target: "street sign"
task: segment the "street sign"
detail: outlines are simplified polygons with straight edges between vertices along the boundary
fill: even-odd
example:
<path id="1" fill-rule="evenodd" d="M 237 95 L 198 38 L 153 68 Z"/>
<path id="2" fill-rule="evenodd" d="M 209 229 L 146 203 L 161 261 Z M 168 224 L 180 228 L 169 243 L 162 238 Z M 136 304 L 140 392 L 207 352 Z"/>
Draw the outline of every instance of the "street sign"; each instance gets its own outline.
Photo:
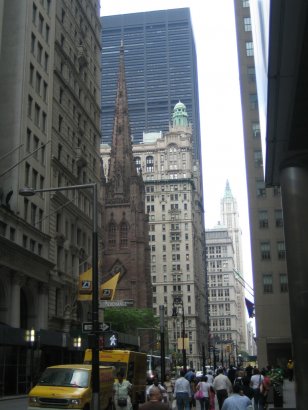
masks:
<path id="1" fill-rule="evenodd" d="M 82 325 L 82 332 L 85 333 L 89 333 L 93 331 L 93 326 L 92 322 L 83 322 Z M 100 321 L 99 326 L 99 330 L 103 332 L 109 331 L 111 327 L 110 323 L 101 323 Z"/>
<path id="2" fill-rule="evenodd" d="M 100 308 L 113 307 L 131 307 L 134 305 L 134 301 L 132 300 L 116 300 L 110 301 L 104 300 L 100 300 L 99 302 L 99 306 Z"/>

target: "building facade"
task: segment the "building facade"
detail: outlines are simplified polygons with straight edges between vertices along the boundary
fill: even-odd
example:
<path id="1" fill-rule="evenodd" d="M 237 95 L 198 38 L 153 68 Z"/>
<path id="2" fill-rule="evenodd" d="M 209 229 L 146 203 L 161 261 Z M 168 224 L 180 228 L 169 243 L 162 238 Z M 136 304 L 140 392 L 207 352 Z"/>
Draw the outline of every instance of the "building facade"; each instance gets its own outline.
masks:
<path id="1" fill-rule="evenodd" d="M 151 287 L 149 234 L 148 216 L 145 212 L 145 188 L 141 173 L 137 171 L 133 156 L 128 109 L 124 62 L 124 46 L 120 53 L 120 61 L 118 85 L 112 143 L 110 156 L 108 160 L 108 178 L 103 184 L 103 194 L 102 227 L 104 238 L 104 247 L 101 265 L 103 272 L 113 274 L 120 272 L 120 276 L 114 297 L 119 300 L 131 300 L 134 307 L 143 308 L 152 308 L 152 291 Z"/>
<path id="2" fill-rule="evenodd" d="M 243 125 L 249 211 L 251 249 L 254 287 L 256 322 L 256 336 L 258 363 L 261 368 L 269 363 L 284 367 L 291 356 L 291 339 L 287 267 L 281 193 L 279 185 L 267 188 L 265 184 L 258 101 L 256 82 L 254 54 L 254 45 L 251 27 L 251 19 L 249 1 L 234 0 L 240 83 L 242 106 Z"/>
<path id="3" fill-rule="evenodd" d="M 164 306 L 165 325 L 168 330 L 167 336 L 168 353 L 172 355 L 178 365 L 182 364 L 182 354 L 183 324 L 185 335 L 189 340 L 186 350 L 188 365 L 201 369 L 202 365 L 202 349 L 207 350 L 208 313 L 206 308 L 207 304 L 204 231 L 203 212 L 200 178 L 200 166 L 193 156 L 191 127 L 188 123 L 188 117 L 185 105 L 179 101 L 174 108 L 173 117 L 173 124 L 168 133 L 144 134 L 144 143 L 132 145 L 136 169 L 142 173 L 146 189 L 145 209 L 149 217 L 149 241 L 151 253 L 151 275 L 154 313 L 159 316 L 159 306 Z M 102 145 L 101 151 L 104 163 L 108 161 L 111 148 L 107 145 Z M 178 315 L 172 316 L 176 307 Z M 181 305 L 177 305 L 180 298 Z"/>
<path id="4" fill-rule="evenodd" d="M 174 105 L 180 100 L 185 101 L 186 108 L 192 125 L 192 132 L 195 158 L 200 161 L 201 149 L 197 69 L 197 60 L 190 13 L 189 8 L 182 8 L 102 17 L 102 95 L 101 99 L 102 113 L 101 129 L 102 133 L 102 142 L 110 145 L 112 136 L 114 112 L 114 104 L 117 86 L 117 78 L 114 68 L 117 64 L 117 57 L 121 42 L 124 41 L 128 100 L 132 135 L 134 144 L 142 142 L 143 132 L 168 131 Z"/>
<path id="5" fill-rule="evenodd" d="M 232 239 L 234 250 L 234 268 L 239 282 L 242 286 L 238 287 L 237 302 L 238 309 L 237 313 L 238 321 L 238 326 L 240 334 L 240 340 L 239 345 L 241 350 L 247 350 L 247 341 L 245 305 L 244 301 L 245 297 L 245 284 L 243 268 L 242 241 L 242 233 L 239 222 L 239 215 L 237 202 L 232 193 L 229 182 L 227 181 L 223 198 L 221 200 L 221 212 L 222 224 L 228 228 L 228 232 Z"/>
<path id="6" fill-rule="evenodd" d="M 246 343 L 245 334 L 242 330 L 242 303 L 243 295 L 242 284 L 235 270 L 234 244 L 228 228 L 219 224 L 216 228 L 206 230 L 206 251 L 208 283 L 208 298 L 210 325 L 210 330 L 211 364 L 215 366 L 221 365 L 226 367 L 230 364 L 237 364 L 239 350 L 246 350 Z"/>
<path id="7" fill-rule="evenodd" d="M 2 11 L 1 53 L 0 70 L 1 108 L 0 119 L 1 135 L 0 154 L 1 158 L 0 173 L 1 200 L 0 213 L 0 307 L 1 332 L 0 336 L 1 394 L 19 394 L 29 390 L 29 379 L 36 376 L 29 366 L 30 350 L 34 349 L 34 368 L 37 373 L 50 363 L 59 363 L 69 359 L 73 345 L 74 329 L 80 329 L 80 318 L 89 316 L 89 306 L 80 307 L 76 304 L 78 275 L 91 265 L 93 220 L 93 199 L 91 190 L 87 189 L 41 193 L 32 197 L 23 197 L 18 194 L 20 188 L 27 187 L 42 189 L 99 182 L 100 176 L 99 146 L 100 142 L 100 25 L 98 0 L 79 1 L 73 0 L 38 0 L 18 1 L 4 0 Z M 33 329 L 36 340 L 30 343 L 25 338 L 26 329 Z"/>

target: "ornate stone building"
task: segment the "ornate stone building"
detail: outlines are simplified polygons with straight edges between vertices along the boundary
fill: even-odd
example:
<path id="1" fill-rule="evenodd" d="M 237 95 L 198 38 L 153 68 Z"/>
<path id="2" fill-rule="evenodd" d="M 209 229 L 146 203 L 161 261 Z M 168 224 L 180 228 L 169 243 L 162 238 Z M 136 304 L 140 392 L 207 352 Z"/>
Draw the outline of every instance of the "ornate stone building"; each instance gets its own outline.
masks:
<path id="1" fill-rule="evenodd" d="M 101 265 L 103 272 L 114 273 L 121 272 L 115 295 L 115 299 L 126 300 L 132 300 L 135 307 L 152 307 L 152 295 L 150 271 L 150 251 L 148 237 L 148 217 L 145 213 L 145 188 L 141 173 L 138 174 L 133 157 L 128 109 L 124 62 L 124 49 L 122 45 L 120 53 L 120 63 L 113 132 L 112 145 L 108 168 L 108 179 L 103 185 L 103 198 L 104 204 L 102 214 L 102 226 L 104 234 L 104 248 Z"/>
<path id="2" fill-rule="evenodd" d="M 151 253 L 151 276 L 154 312 L 159 316 L 159 307 L 164 305 L 167 336 L 168 354 L 172 354 L 178 365 L 182 365 L 182 342 L 183 330 L 188 341 L 186 350 L 187 358 L 187 364 L 199 370 L 202 366 L 202 348 L 207 352 L 208 328 L 207 295 L 206 282 L 203 207 L 199 162 L 193 158 L 192 131 L 185 105 L 180 102 L 175 105 L 173 112 L 173 123 L 168 133 L 146 133 L 143 137 L 143 143 L 133 145 L 133 152 L 135 164 L 137 171 L 142 174 L 146 189 L 146 200 L 144 206 L 149 218 L 149 241 Z M 102 145 L 101 151 L 105 163 L 111 154 L 109 145 Z M 174 307 L 178 309 L 178 315 L 173 317 Z M 181 300 L 181 305 L 177 305 L 177 300 Z"/>

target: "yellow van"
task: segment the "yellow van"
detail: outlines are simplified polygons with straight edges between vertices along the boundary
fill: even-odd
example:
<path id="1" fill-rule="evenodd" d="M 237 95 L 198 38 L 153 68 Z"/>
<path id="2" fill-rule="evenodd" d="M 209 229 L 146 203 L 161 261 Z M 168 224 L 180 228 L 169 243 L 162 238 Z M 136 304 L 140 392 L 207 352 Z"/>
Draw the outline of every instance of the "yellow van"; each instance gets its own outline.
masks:
<path id="1" fill-rule="evenodd" d="M 28 399 L 28 410 L 43 410 L 47 409 L 51 410 L 62 409 L 75 409 L 90 410 L 92 397 L 91 378 L 92 366 L 83 364 L 68 364 L 64 365 L 52 366 L 45 369 L 36 386 L 29 392 Z M 100 367 L 100 410 L 112 409 L 112 398 L 114 378 L 114 368 L 110 367 Z"/>
<path id="2" fill-rule="evenodd" d="M 144 353 L 125 350 L 100 350 L 99 355 L 99 361 L 101 366 L 111 366 L 115 368 L 115 373 L 122 371 L 125 379 L 129 380 L 132 385 L 132 394 L 131 398 L 133 407 L 137 408 L 139 403 L 144 403 L 146 396 L 146 383 L 147 361 L 147 355 Z M 84 363 L 91 364 L 92 360 L 92 350 L 88 348 L 85 352 Z"/>

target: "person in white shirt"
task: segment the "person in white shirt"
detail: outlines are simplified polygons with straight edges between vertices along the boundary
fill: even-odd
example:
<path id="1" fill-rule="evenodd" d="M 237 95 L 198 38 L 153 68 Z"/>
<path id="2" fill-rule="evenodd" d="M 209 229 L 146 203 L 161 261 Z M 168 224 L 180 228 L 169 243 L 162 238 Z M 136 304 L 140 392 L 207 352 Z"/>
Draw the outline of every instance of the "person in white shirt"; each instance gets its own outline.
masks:
<path id="1" fill-rule="evenodd" d="M 260 392 L 260 385 L 261 385 L 264 378 L 260 373 L 258 368 L 254 368 L 253 373 L 250 380 L 250 385 L 252 388 L 254 392 L 254 409 L 257 410 L 263 410 L 264 408 L 263 400 L 263 396 Z"/>
<path id="2" fill-rule="evenodd" d="M 251 407 L 252 403 L 250 399 L 246 396 L 242 394 L 241 386 L 239 385 L 234 385 L 233 390 L 233 394 L 227 398 L 225 400 L 222 407 L 222 410 L 246 410 L 250 405 Z"/>
<path id="3" fill-rule="evenodd" d="M 183 376 L 185 376 L 185 372 L 183 369 L 180 374 L 180 377 L 176 380 L 174 388 L 174 396 L 176 400 L 178 410 L 190 410 L 191 391 L 190 382 Z"/>
<path id="4" fill-rule="evenodd" d="M 209 383 L 208 382 L 207 376 L 203 376 L 205 377 L 202 377 L 200 382 L 197 384 L 196 389 L 197 391 L 201 391 L 203 396 L 201 399 L 197 399 L 201 402 L 200 403 L 201 410 L 208 410 L 210 401 L 209 402 L 210 396 L 210 390 L 211 384 Z"/>
<path id="5" fill-rule="evenodd" d="M 223 374 L 223 369 L 218 369 L 217 371 L 217 375 L 214 380 L 213 385 L 213 387 L 216 393 L 219 406 L 219 409 L 221 410 L 224 400 L 228 397 L 228 393 L 232 393 L 232 385 L 228 377 Z"/>

